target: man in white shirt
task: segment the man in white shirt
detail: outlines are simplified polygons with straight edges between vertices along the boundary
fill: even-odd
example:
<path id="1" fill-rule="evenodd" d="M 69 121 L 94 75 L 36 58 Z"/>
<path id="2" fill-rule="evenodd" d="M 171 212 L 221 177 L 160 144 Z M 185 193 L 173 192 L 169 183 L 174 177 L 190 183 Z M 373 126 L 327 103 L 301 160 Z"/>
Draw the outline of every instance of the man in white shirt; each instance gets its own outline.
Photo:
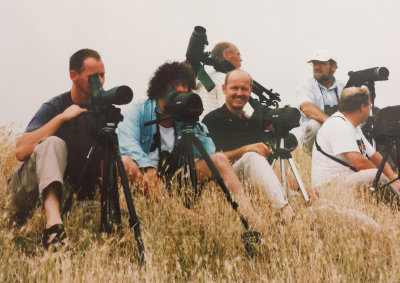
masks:
<path id="1" fill-rule="evenodd" d="M 209 93 L 199 80 L 196 89 L 196 93 L 201 97 L 203 104 L 204 110 L 200 118 L 201 121 L 205 116 L 205 115 L 214 110 L 221 107 L 225 102 L 225 96 L 222 90 L 222 86 L 224 82 L 226 74 L 215 70 L 211 70 L 208 74 L 212 80 L 214 82 L 215 86 Z M 221 59 L 229 61 L 236 69 L 240 69 L 242 60 L 240 53 L 238 49 L 234 44 L 227 42 L 220 42 L 212 49 L 211 56 Z"/>
<path id="2" fill-rule="evenodd" d="M 299 86 L 296 91 L 296 97 L 298 102 L 298 106 L 302 113 L 300 131 L 300 143 L 306 150 L 311 151 L 317 133 L 322 124 L 328 119 L 330 115 L 337 111 L 337 105 L 342 91 L 344 87 L 343 83 L 339 82 L 335 79 L 334 74 L 337 68 L 337 60 L 335 55 L 329 50 L 320 50 L 315 52 L 308 62 L 313 64 L 313 78 L 310 78 Z"/>
<path id="3" fill-rule="evenodd" d="M 338 105 L 339 111 L 333 114 L 322 126 L 318 132 L 312 154 L 312 159 L 311 180 L 313 189 L 331 183 L 340 183 L 347 187 L 358 186 L 365 184 L 372 184 L 377 172 L 377 168 L 380 164 L 382 160 L 382 156 L 376 151 L 364 136 L 359 125 L 367 120 L 370 112 L 370 99 L 368 89 L 352 87 L 344 89 Z M 381 180 L 387 181 L 396 179 L 397 175 L 392 170 L 386 162 Z M 396 180 L 390 186 L 394 195 L 399 195 L 400 187 L 400 181 Z"/>

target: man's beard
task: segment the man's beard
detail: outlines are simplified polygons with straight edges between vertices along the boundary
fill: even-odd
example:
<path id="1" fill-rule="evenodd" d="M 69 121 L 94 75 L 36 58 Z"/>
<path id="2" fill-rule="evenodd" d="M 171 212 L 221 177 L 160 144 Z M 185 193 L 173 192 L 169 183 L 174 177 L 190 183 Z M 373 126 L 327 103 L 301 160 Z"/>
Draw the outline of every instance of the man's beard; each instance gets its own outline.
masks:
<path id="1" fill-rule="evenodd" d="M 315 73 L 314 75 L 314 78 L 321 84 L 328 82 L 333 78 L 333 74 L 332 70 L 329 70 L 329 74 L 327 75 L 323 74 L 322 73 L 320 77 L 317 77 Z"/>

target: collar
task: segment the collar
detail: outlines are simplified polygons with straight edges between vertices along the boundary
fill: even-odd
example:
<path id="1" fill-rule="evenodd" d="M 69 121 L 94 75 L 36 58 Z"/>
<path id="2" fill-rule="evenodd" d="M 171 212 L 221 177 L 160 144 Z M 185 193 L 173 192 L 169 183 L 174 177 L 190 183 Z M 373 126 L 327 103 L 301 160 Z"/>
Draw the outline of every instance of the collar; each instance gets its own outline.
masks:
<path id="1" fill-rule="evenodd" d="M 230 121 L 235 120 L 240 120 L 247 119 L 242 113 L 242 117 L 239 117 L 235 115 L 230 111 L 229 110 L 226 105 L 225 103 L 221 108 L 223 114 L 228 117 Z"/>
<path id="2" fill-rule="evenodd" d="M 337 82 L 335 78 L 334 81 L 331 87 L 328 89 L 324 86 L 321 84 L 314 78 L 314 79 L 317 84 L 317 85 L 320 89 L 331 90 L 332 90 L 336 88 L 337 90 Z"/>

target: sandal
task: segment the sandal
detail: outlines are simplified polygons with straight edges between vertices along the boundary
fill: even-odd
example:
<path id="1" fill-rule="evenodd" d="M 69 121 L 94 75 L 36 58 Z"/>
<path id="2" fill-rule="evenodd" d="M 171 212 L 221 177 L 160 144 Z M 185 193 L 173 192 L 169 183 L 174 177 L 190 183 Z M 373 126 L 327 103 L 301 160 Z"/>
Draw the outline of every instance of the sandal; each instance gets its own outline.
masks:
<path id="1" fill-rule="evenodd" d="M 67 244 L 62 240 L 66 239 L 66 232 L 63 224 L 56 224 L 45 230 L 43 232 L 43 240 L 42 238 L 44 248 L 47 250 L 52 246 L 53 247 L 53 251 L 55 251 L 62 246 L 66 246 Z M 49 243 L 48 241 L 51 235 L 55 233 L 56 233 L 56 235 Z"/>

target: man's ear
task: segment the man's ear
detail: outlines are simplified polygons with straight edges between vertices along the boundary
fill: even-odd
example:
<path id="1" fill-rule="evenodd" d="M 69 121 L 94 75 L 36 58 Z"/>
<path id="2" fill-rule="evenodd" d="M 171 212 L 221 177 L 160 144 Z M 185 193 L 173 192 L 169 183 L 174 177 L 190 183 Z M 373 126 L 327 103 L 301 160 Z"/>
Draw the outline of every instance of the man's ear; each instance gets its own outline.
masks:
<path id="1" fill-rule="evenodd" d="M 222 53 L 223 59 L 229 61 L 230 56 L 229 55 L 229 51 L 228 50 L 224 50 Z"/>
<path id="2" fill-rule="evenodd" d="M 77 75 L 78 77 L 78 72 L 75 70 L 70 70 L 70 77 L 72 81 L 76 81 Z"/>
<path id="3" fill-rule="evenodd" d="M 225 84 L 223 84 L 222 87 L 223 92 L 226 96 L 226 89 L 227 91 Z"/>
<path id="4" fill-rule="evenodd" d="M 334 62 L 331 67 L 333 72 L 335 72 L 337 68 L 337 64 L 338 63 Z"/>

